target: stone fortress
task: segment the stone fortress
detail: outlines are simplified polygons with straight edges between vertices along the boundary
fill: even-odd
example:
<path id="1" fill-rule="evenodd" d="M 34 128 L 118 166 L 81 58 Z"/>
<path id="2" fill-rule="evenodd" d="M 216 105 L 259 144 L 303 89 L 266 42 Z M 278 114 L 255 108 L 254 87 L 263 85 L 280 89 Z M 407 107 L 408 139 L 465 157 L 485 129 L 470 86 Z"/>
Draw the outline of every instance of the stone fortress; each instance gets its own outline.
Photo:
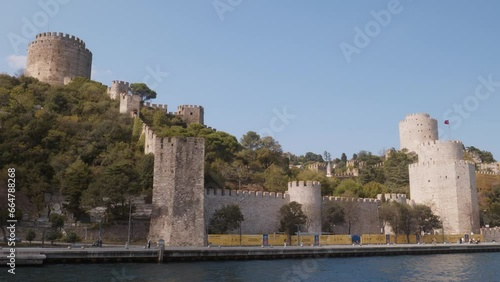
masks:
<path id="1" fill-rule="evenodd" d="M 84 77 L 90 79 L 91 75 L 92 59 L 92 53 L 85 46 L 85 42 L 78 38 L 68 34 L 53 32 L 45 32 L 37 35 L 34 41 L 30 43 L 28 47 L 25 75 L 33 77 L 53 85 L 61 85 L 75 77 Z"/>
<path id="2" fill-rule="evenodd" d="M 205 144 L 203 139 L 191 137 L 157 137 L 151 128 L 143 124 L 143 134 L 145 138 L 145 152 L 154 154 L 153 198 L 149 237 L 153 242 L 163 238 L 168 246 L 199 246 L 207 244 L 207 232 L 209 220 L 216 210 L 230 204 L 239 205 L 245 218 L 241 226 L 241 232 L 247 234 L 273 233 L 278 231 L 278 210 L 285 204 L 294 201 L 301 203 L 309 221 L 300 230 L 312 234 L 322 234 L 322 211 L 331 203 L 335 203 L 353 207 L 351 234 L 379 234 L 383 226 L 378 217 L 378 208 L 383 199 L 405 203 L 409 202 L 405 194 L 386 194 L 375 199 L 364 199 L 337 197 L 322 197 L 320 184 L 313 181 L 288 182 L 288 191 L 284 193 L 240 191 L 206 188 L 204 180 L 204 164 Z M 457 141 L 438 141 L 437 121 L 426 114 L 411 114 L 400 122 L 400 135 L 401 147 L 417 153 L 419 157 L 418 163 L 410 165 L 410 192 L 412 201 L 429 205 L 443 219 L 446 233 L 466 233 L 479 231 L 479 220 L 475 182 L 474 165 L 463 160 L 463 144 Z M 90 78 L 92 54 L 78 38 L 60 33 L 42 33 L 29 45 L 26 74 L 53 85 L 65 84 L 75 77 Z M 120 112 L 138 118 L 140 107 L 148 107 L 180 116 L 186 123 L 204 124 L 204 110 L 202 106 L 180 105 L 175 113 L 168 112 L 167 105 L 143 103 L 138 95 L 131 95 L 129 82 L 113 81 L 107 92 L 110 98 L 120 102 Z M 334 233 L 346 235 L 348 226 L 344 225 L 333 227 Z M 313 169 L 324 170 L 323 164 Z"/>
<path id="3" fill-rule="evenodd" d="M 475 169 L 475 164 L 464 160 L 464 146 L 460 141 L 446 140 L 438 140 L 438 133 L 437 120 L 424 113 L 407 115 L 399 124 L 400 132 L 400 147 L 418 155 L 418 162 L 413 164 L 409 165 L 410 187 L 410 197 L 415 203 L 428 205 L 442 220 L 444 233 L 456 234 L 479 233 L 479 211 Z"/>

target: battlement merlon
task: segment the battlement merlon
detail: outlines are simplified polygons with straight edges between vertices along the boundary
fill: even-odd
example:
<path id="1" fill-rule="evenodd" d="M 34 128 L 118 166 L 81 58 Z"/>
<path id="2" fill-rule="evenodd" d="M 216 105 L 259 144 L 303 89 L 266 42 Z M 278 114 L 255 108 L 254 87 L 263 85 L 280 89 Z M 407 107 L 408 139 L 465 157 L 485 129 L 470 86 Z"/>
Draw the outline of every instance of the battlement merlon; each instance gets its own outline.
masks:
<path id="1" fill-rule="evenodd" d="M 42 32 L 44 33 L 40 33 L 35 36 L 35 41 L 32 42 L 32 44 L 37 42 L 39 40 L 47 40 L 56 39 L 63 40 L 77 44 L 81 46 L 81 48 L 89 50 L 85 48 L 85 42 L 81 39 L 75 36 L 61 32 Z"/>
<path id="2" fill-rule="evenodd" d="M 321 186 L 320 182 L 316 181 L 293 181 L 288 183 L 288 187 L 291 188 L 316 188 L 320 189 L 321 187 Z"/>
<path id="3" fill-rule="evenodd" d="M 410 164 L 409 163 L 409 168 L 424 167 L 429 167 L 435 165 L 444 165 L 455 164 L 464 165 L 475 166 L 475 163 L 470 161 L 464 160 L 446 161 L 447 160 L 443 161 L 433 161 L 421 162 Z"/>
<path id="4" fill-rule="evenodd" d="M 202 109 L 203 111 L 203 106 L 197 105 L 179 105 L 178 108 L 179 112 L 180 110 L 197 109 Z"/>
<path id="5" fill-rule="evenodd" d="M 366 203 L 377 204 L 377 205 L 381 203 L 381 200 L 373 198 L 360 198 L 348 197 L 328 196 L 322 196 L 323 202 L 361 202 Z"/>
<path id="6" fill-rule="evenodd" d="M 117 80 L 113 80 L 112 83 L 112 85 L 121 85 L 129 87 L 129 82 L 125 81 Z"/>
<path id="7" fill-rule="evenodd" d="M 433 118 L 427 113 L 414 113 L 410 114 L 406 114 L 404 119 L 399 122 L 402 123 L 410 121 L 414 122 L 416 119 L 421 118 L 427 120 L 434 121 L 432 122 L 437 122 L 437 119 Z"/>
<path id="8" fill-rule="evenodd" d="M 163 111 L 167 112 L 168 106 L 167 104 L 152 104 L 149 102 L 147 102 L 143 105 L 146 107 L 159 110 L 165 110 Z"/>
<path id="9" fill-rule="evenodd" d="M 445 145 L 448 144 L 456 144 L 463 145 L 463 143 L 461 141 L 457 140 L 434 140 L 432 141 L 428 141 L 420 143 L 419 146 L 440 145 L 443 144 Z"/>
<path id="10" fill-rule="evenodd" d="M 477 171 L 476 169 L 475 173 L 478 174 L 493 175 L 500 175 L 500 173 L 498 173 L 490 171 Z"/>
<path id="11" fill-rule="evenodd" d="M 210 189 L 206 189 L 206 196 L 229 197 L 233 197 L 243 199 L 247 198 L 251 198 L 272 199 L 288 199 L 289 195 L 286 191 L 285 193 L 275 192 L 268 192 L 256 191 L 240 190 L 218 189 L 214 189 L 208 188 Z"/>

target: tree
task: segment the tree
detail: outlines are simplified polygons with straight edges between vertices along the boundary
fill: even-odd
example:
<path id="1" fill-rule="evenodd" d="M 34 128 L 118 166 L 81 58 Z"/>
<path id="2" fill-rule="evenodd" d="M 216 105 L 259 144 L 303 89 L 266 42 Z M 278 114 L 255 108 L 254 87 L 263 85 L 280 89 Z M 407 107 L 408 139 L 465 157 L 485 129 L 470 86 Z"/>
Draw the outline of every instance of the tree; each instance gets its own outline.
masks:
<path id="1" fill-rule="evenodd" d="M 46 235 L 46 239 L 50 241 L 51 243 L 52 246 L 54 242 L 54 241 L 62 237 L 62 236 L 61 232 L 54 229 L 52 230 L 50 230 Z"/>
<path id="2" fill-rule="evenodd" d="M 304 157 L 304 161 L 305 163 L 312 162 L 310 163 L 320 162 L 324 162 L 323 158 L 320 154 L 316 154 L 312 152 L 307 152 Z M 328 157 L 328 153 L 326 152 L 324 153 L 326 153 L 325 157 Z"/>
<path id="3" fill-rule="evenodd" d="M 342 205 L 330 202 L 328 202 L 325 206 L 324 212 L 323 215 L 323 230 L 328 230 L 329 232 L 333 232 L 333 226 L 338 225 L 344 224 L 345 222 L 345 215 L 344 208 Z"/>
<path id="4" fill-rule="evenodd" d="M 287 189 L 288 180 L 289 180 L 287 175 L 284 170 L 280 167 L 276 165 L 273 164 L 267 168 L 264 173 L 265 177 L 265 181 L 264 185 L 268 191 L 277 192 L 285 192 Z"/>
<path id="5" fill-rule="evenodd" d="M 363 193 L 364 197 L 369 198 L 374 198 L 379 194 L 383 194 L 388 192 L 387 187 L 384 185 L 380 183 L 373 181 L 372 181 L 363 185 Z"/>
<path id="6" fill-rule="evenodd" d="M 331 161 L 331 154 L 329 153 L 330 152 L 324 151 L 323 155 L 324 161 L 329 162 Z"/>
<path id="7" fill-rule="evenodd" d="M 363 192 L 363 186 L 355 181 L 355 180 L 350 179 L 346 179 L 342 181 L 341 181 L 339 185 L 336 187 L 335 192 L 336 195 L 348 196 L 352 197 L 353 196 L 360 197 L 364 197 Z"/>
<path id="8" fill-rule="evenodd" d="M 294 201 L 289 203 L 282 206 L 279 211 L 278 217 L 280 224 L 280 231 L 284 232 L 290 236 L 296 232 L 299 226 L 306 223 L 307 217 L 302 210 L 302 205 Z"/>
<path id="9" fill-rule="evenodd" d="M 483 210 L 482 214 L 483 224 L 491 227 L 496 226 L 500 226 L 500 185 L 495 185 L 488 191 L 482 192 L 482 197 L 483 201 L 482 210 Z"/>
<path id="10" fill-rule="evenodd" d="M 385 176 L 383 167 L 368 166 L 366 167 L 360 171 L 359 175 L 359 179 L 360 183 L 364 185 L 370 182 L 371 182 L 385 183 Z"/>
<path id="11" fill-rule="evenodd" d="M 29 241 L 30 246 L 31 244 L 31 242 L 35 239 L 36 235 L 35 231 L 31 229 L 30 229 L 27 234 L 26 236 L 26 240 Z"/>
<path id="12" fill-rule="evenodd" d="M 385 161 L 384 165 L 385 181 L 385 185 L 393 192 L 401 192 L 402 187 L 409 187 L 409 171 L 408 166 L 416 161 L 417 159 L 416 155 L 408 154 L 406 150 L 398 151 L 393 148 L 390 152 L 390 157 Z"/>
<path id="13" fill-rule="evenodd" d="M 442 228 L 442 223 L 438 215 L 433 214 L 432 210 L 427 206 L 422 204 L 418 204 L 413 206 L 413 214 L 416 220 L 417 228 L 419 234 L 425 233 L 430 233 L 432 230 Z"/>
<path id="14" fill-rule="evenodd" d="M 258 149 L 260 147 L 261 143 L 261 139 L 260 135 L 253 131 L 250 131 L 246 133 L 248 134 L 243 135 L 241 139 L 240 138 L 240 143 L 245 149 L 254 150 Z"/>
<path id="15" fill-rule="evenodd" d="M 345 153 L 342 153 L 341 157 L 341 161 L 345 163 L 347 162 L 347 157 Z"/>
<path id="16" fill-rule="evenodd" d="M 380 218 L 383 222 L 384 228 L 386 225 L 390 225 L 392 229 L 396 236 L 401 233 L 401 225 L 399 224 L 400 220 L 400 216 L 399 212 L 397 208 L 397 203 L 393 202 L 384 202 L 379 208 L 379 216 Z"/>
<path id="17" fill-rule="evenodd" d="M 412 234 L 416 233 L 418 231 L 418 227 L 416 217 L 415 219 L 414 213 L 411 207 L 405 204 L 396 204 L 397 207 L 399 215 L 399 220 L 400 230 L 405 234 L 407 238 L 407 242 L 410 242 L 409 236 Z"/>
<path id="18" fill-rule="evenodd" d="M 351 229 L 353 224 L 359 220 L 359 203 L 356 198 L 352 200 L 344 203 L 343 204 L 344 216 L 344 220 L 347 225 L 348 229 L 348 234 L 352 235 L 351 234 Z"/>
<path id="19" fill-rule="evenodd" d="M 209 233 L 216 234 L 224 234 L 233 230 L 241 226 L 241 222 L 245 220 L 239 206 L 233 204 L 225 206 L 220 209 L 216 210 L 212 217 L 210 218 L 209 225 Z"/>
<path id="20" fill-rule="evenodd" d="M 75 243 L 81 241 L 81 239 L 75 232 L 71 231 L 67 233 L 64 239 L 64 241 L 74 244 Z"/>
<path id="21" fill-rule="evenodd" d="M 479 157 L 482 163 L 492 163 L 497 161 L 494 158 L 492 153 L 488 151 L 481 150 L 473 146 L 471 146 L 466 148 L 467 152 L 475 156 Z"/>
<path id="22" fill-rule="evenodd" d="M 57 214 L 51 213 L 49 221 L 51 222 L 51 226 L 52 228 L 61 230 L 64 226 L 65 220 L 65 216 Z"/>
<path id="23" fill-rule="evenodd" d="M 140 96 L 142 101 L 151 100 L 149 99 L 154 99 L 157 97 L 157 93 L 153 90 L 152 90 L 144 83 L 134 83 L 130 84 L 130 87 L 132 94 Z"/>
<path id="24" fill-rule="evenodd" d="M 68 211 L 74 215 L 75 222 L 85 213 L 80 207 L 81 197 L 83 192 L 88 189 L 89 184 L 91 180 L 91 172 L 88 166 L 80 159 L 78 159 L 68 167 L 64 173 L 62 184 L 62 190 L 63 194 L 67 197 L 68 203 L 66 207 Z"/>

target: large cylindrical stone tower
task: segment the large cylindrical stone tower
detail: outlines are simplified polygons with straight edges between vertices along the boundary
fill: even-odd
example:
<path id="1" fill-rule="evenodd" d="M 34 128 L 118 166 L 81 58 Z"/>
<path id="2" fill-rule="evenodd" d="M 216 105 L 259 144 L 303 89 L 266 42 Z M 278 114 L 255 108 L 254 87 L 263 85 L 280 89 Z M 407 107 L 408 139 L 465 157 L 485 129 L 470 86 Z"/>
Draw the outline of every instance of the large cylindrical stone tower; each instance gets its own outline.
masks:
<path id="1" fill-rule="evenodd" d="M 302 205 L 302 210 L 307 217 L 307 222 L 306 224 L 308 233 L 312 233 L 321 234 L 321 219 L 322 221 L 321 212 L 322 203 L 321 190 L 321 186 L 319 182 L 313 181 L 295 181 L 293 182 L 289 182 L 288 187 L 288 192 L 290 196 L 290 202 L 295 201 Z"/>
<path id="2" fill-rule="evenodd" d="M 406 148 L 411 152 L 416 152 L 417 147 L 422 143 L 439 139 L 438 132 L 437 119 L 431 118 L 429 114 L 423 113 L 416 113 L 407 115 L 404 120 L 400 121 L 399 125 L 400 139 L 400 149 Z"/>
<path id="3" fill-rule="evenodd" d="M 37 35 L 35 40 L 29 44 L 28 49 L 26 69 L 25 74 L 52 85 L 64 85 L 64 78 L 84 77 L 90 79 L 91 75 L 92 53 L 85 47 L 85 43 L 77 37 L 62 33 L 54 32 L 45 32 Z"/>
<path id="4" fill-rule="evenodd" d="M 479 233 L 479 209 L 474 164 L 463 160 L 464 151 L 462 142 L 443 140 L 422 143 L 417 149 L 418 157 L 418 163 L 409 165 L 410 189 L 410 194 L 411 198 L 415 203 L 428 205 L 442 220 L 444 232 L 448 234 L 467 234 L 471 232 Z"/>

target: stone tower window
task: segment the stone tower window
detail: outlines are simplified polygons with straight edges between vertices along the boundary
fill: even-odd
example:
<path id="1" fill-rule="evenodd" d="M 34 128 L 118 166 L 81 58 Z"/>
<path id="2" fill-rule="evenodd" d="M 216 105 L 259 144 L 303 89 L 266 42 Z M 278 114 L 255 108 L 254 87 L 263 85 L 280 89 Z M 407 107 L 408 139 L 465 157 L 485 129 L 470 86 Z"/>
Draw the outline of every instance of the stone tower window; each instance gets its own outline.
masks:
<path id="1" fill-rule="evenodd" d="M 191 115 L 193 115 L 192 111 L 190 114 Z"/>

